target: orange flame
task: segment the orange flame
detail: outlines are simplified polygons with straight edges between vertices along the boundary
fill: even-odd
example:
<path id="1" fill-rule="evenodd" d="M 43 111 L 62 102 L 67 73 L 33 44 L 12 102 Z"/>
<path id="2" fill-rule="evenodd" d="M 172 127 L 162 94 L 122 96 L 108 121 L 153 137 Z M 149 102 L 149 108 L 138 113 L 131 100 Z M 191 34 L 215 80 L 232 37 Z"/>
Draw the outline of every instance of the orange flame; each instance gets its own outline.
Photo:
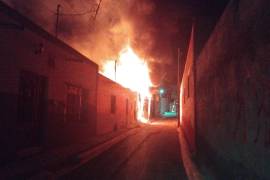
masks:
<path id="1" fill-rule="evenodd" d="M 149 74 L 149 70 L 146 62 L 137 55 L 128 44 L 127 47 L 122 50 L 119 54 L 119 58 L 116 60 L 110 60 L 106 62 L 103 66 L 103 70 L 102 74 L 111 79 L 117 82 L 123 86 L 132 90 L 138 93 L 137 102 L 137 117 L 141 122 L 148 123 L 150 111 L 151 95 L 148 88 L 152 85 Z M 144 116 L 144 103 L 148 98 L 148 108 L 147 117 Z"/>

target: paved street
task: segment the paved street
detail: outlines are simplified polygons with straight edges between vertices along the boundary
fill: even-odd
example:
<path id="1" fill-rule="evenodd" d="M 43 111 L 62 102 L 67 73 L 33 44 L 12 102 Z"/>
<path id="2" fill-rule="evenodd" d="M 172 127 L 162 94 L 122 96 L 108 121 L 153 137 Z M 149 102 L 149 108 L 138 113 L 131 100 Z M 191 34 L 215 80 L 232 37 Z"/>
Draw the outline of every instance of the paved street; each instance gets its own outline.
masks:
<path id="1" fill-rule="evenodd" d="M 66 175 L 61 179 L 115 179 L 119 180 L 124 179 L 144 180 L 157 179 L 187 179 L 181 159 L 180 152 L 180 148 L 176 128 L 176 121 L 172 120 L 163 121 L 155 121 L 151 126 L 147 126 L 136 134 L 131 136 L 119 143 L 115 145 L 109 150 L 85 164 L 81 167 Z"/>

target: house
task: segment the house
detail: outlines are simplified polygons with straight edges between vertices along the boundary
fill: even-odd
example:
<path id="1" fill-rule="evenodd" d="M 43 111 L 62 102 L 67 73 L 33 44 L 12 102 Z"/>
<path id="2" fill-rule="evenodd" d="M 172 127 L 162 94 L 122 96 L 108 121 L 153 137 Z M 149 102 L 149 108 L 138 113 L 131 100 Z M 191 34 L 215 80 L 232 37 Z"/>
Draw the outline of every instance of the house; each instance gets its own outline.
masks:
<path id="1" fill-rule="evenodd" d="M 97 134 L 103 134 L 108 133 L 122 129 L 126 128 L 130 128 L 137 125 L 136 109 L 137 110 L 136 100 L 137 96 L 135 92 L 130 91 L 129 89 L 125 88 L 111 80 L 100 74 L 98 76 L 98 84 L 97 89 L 98 87 L 97 102 L 97 124 L 96 128 L 97 130 Z"/>
<path id="2" fill-rule="evenodd" d="M 21 151 L 27 149 L 37 149 L 76 143 L 87 141 L 87 138 L 96 134 L 97 83 L 98 65 L 93 62 L 69 46 L 45 31 L 12 9 L 0 2 L 0 103 L 0 140 L 1 146 L 0 161 L 2 162 L 13 157 Z"/>

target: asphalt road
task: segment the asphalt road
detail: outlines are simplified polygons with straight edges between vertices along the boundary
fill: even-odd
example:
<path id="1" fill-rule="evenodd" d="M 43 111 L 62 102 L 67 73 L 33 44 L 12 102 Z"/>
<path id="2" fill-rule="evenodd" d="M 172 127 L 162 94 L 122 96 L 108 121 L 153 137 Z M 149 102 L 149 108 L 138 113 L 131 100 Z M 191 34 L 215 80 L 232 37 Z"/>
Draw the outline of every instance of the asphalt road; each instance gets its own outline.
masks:
<path id="1" fill-rule="evenodd" d="M 115 145 L 110 149 L 77 169 L 60 178 L 63 179 L 80 179 L 103 180 L 103 179 L 128 180 L 177 180 L 187 179 L 181 159 L 180 152 L 180 148 L 176 128 L 176 121 L 171 120 L 163 121 L 157 121 L 139 131 L 137 134 L 130 136 L 121 142 Z"/>

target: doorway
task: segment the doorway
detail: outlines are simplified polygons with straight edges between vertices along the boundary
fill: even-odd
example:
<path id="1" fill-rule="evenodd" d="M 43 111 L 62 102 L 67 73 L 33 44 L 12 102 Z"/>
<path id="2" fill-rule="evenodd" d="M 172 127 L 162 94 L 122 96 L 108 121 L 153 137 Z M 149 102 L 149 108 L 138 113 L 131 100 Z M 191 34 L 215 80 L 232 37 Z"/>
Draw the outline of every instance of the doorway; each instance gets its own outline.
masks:
<path id="1" fill-rule="evenodd" d="M 46 120 L 47 114 L 47 103 L 48 95 L 47 91 L 48 81 L 47 77 L 36 74 L 32 72 L 26 71 L 22 71 L 20 75 L 19 89 L 18 108 L 18 129 L 21 140 L 19 143 L 19 149 L 34 147 L 38 147 L 42 146 L 44 121 Z"/>

